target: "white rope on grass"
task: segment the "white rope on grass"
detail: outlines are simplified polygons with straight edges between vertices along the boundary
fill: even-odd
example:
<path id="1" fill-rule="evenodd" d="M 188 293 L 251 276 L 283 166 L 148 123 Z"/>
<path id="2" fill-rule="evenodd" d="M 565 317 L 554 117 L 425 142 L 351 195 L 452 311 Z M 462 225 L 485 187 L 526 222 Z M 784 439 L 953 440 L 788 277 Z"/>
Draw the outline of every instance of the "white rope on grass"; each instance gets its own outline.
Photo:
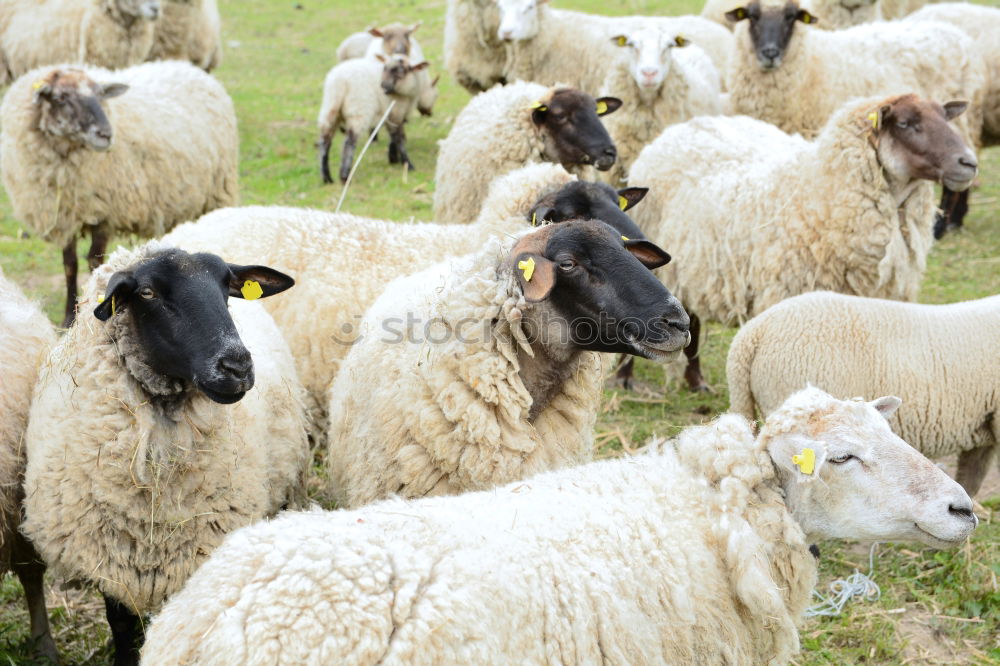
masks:
<path id="1" fill-rule="evenodd" d="M 866 601 L 877 601 L 880 597 L 881 592 L 879 586 L 873 581 L 874 569 L 874 557 L 878 542 L 872 544 L 869 555 L 869 571 L 868 575 L 863 574 L 857 569 L 845 579 L 836 579 L 829 584 L 830 595 L 825 595 L 813 589 L 813 594 L 819 602 L 806 609 L 805 617 L 822 616 L 839 616 L 842 612 L 845 605 L 853 598 L 858 597 Z"/>
<path id="2" fill-rule="evenodd" d="M 368 148 L 371 144 L 385 122 L 396 101 L 392 99 L 386 110 L 365 144 L 361 152 L 353 164 L 334 212 L 339 212 L 352 181 L 353 177 L 361 162 Z"/>

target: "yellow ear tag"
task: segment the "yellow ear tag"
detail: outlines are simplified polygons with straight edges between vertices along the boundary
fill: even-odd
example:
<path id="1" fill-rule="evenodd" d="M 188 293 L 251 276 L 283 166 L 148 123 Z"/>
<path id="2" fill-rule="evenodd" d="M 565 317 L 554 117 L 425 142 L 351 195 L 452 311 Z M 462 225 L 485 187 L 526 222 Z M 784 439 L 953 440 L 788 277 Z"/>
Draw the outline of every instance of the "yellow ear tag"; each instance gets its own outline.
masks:
<path id="1" fill-rule="evenodd" d="M 46 83 L 44 80 L 38 80 L 32 84 L 32 89 L 37 91 L 38 90 L 43 87 Z"/>
<path id="2" fill-rule="evenodd" d="M 815 465 L 815 453 L 813 449 L 809 448 L 804 448 L 801 454 L 792 456 L 792 462 L 798 466 L 803 474 L 810 475 L 813 473 Z"/>
<path id="3" fill-rule="evenodd" d="M 540 102 L 536 102 L 529 108 L 532 110 L 537 110 L 543 112 L 547 111 L 547 106 L 543 104 Z"/>
<path id="4" fill-rule="evenodd" d="M 258 299 L 263 295 L 263 290 L 258 282 L 253 280 L 246 280 L 241 288 L 241 293 L 244 299 L 250 301 Z"/>
<path id="5" fill-rule="evenodd" d="M 812 20 L 812 16 L 808 14 L 804 14 L 802 18 L 803 23 L 807 24 L 811 23 Z"/>
<path id="6" fill-rule="evenodd" d="M 617 37 L 617 42 L 618 46 L 623 47 L 627 45 L 627 39 L 628 38 L 623 35 Z"/>
<path id="7" fill-rule="evenodd" d="M 618 203 L 620 208 L 623 212 L 628 206 L 628 200 L 623 196 L 619 194 Z"/>
<path id="8" fill-rule="evenodd" d="M 605 115 L 608 111 L 608 103 L 602 100 L 598 100 L 596 104 L 596 111 L 597 115 Z"/>
<path id="9" fill-rule="evenodd" d="M 879 117 L 877 112 L 872 112 L 866 117 L 871 121 L 873 129 L 879 129 Z"/>
<path id="10" fill-rule="evenodd" d="M 534 258 L 530 257 L 526 260 L 518 261 L 517 268 L 522 270 L 525 281 L 529 282 L 532 278 L 535 267 Z"/>
<path id="11" fill-rule="evenodd" d="M 746 13 L 745 9 L 741 7 L 737 11 L 736 16 L 738 20 L 742 20 L 746 18 Z"/>
<path id="12" fill-rule="evenodd" d="M 629 238 L 623 235 L 621 237 L 623 241 L 627 241 L 626 242 L 630 240 Z"/>
<path id="13" fill-rule="evenodd" d="M 537 226 L 537 215 L 534 211 L 532 214 L 531 221 L 531 225 L 533 226 Z"/>
<path id="14" fill-rule="evenodd" d="M 688 40 L 680 35 L 675 36 L 675 45 L 678 47 L 683 47 L 688 44 Z"/>

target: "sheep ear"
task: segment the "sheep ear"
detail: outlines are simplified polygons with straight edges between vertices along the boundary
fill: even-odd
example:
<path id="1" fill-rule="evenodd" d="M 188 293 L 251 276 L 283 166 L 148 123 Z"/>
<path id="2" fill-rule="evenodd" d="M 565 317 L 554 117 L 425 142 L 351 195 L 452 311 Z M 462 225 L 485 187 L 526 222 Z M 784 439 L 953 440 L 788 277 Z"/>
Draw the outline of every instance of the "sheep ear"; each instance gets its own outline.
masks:
<path id="1" fill-rule="evenodd" d="M 42 98 L 47 99 L 51 98 L 53 89 L 51 84 L 46 79 L 40 79 L 32 84 L 33 94 L 32 100 L 35 105 L 38 105 Z"/>
<path id="2" fill-rule="evenodd" d="M 411 25 L 407 30 L 407 34 L 411 34 L 418 30 L 421 26 L 423 21 L 419 20 L 418 21 Z"/>
<path id="3" fill-rule="evenodd" d="M 119 96 L 123 94 L 129 90 L 129 85 L 120 83 L 112 83 L 101 86 L 100 98 L 107 99 Z"/>
<path id="4" fill-rule="evenodd" d="M 629 239 L 625 241 L 625 248 L 649 270 L 653 270 L 667 264 L 671 259 L 670 255 L 653 243 L 647 240 L 637 239 L 635 240 Z"/>
<path id="5" fill-rule="evenodd" d="M 951 101 L 944 104 L 945 116 L 948 121 L 952 120 L 962 114 L 967 109 L 969 105 L 967 101 Z"/>
<path id="6" fill-rule="evenodd" d="M 596 100 L 596 111 L 598 116 L 604 116 L 612 113 L 621 107 L 623 103 L 620 99 L 613 97 L 601 97 Z"/>
<path id="7" fill-rule="evenodd" d="M 368 33 L 374 37 L 378 38 L 382 38 L 383 34 L 381 30 L 377 27 L 369 28 Z"/>
<path id="8" fill-rule="evenodd" d="M 625 47 L 628 43 L 628 38 L 625 34 L 621 34 L 615 36 L 611 38 L 612 43 L 620 47 Z"/>
<path id="9" fill-rule="evenodd" d="M 550 221 L 549 217 L 553 209 L 549 206 L 545 204 L 538 204 L 531 210 L 527 216 L 532 226 L 538 226 Z"/>
<path id="10" fill-rule="evenodd" d="M 799 434 L 791 433 L 775 436 L 768 445 L 768 451 L 775 465 L 791 476 L 798 482 L 810 482 L 818 478 L 822 466 L 825 462 L 826 448 L 824 442 L 813 440 Z"/>
<path id="11" fill-rule="evenodd" d="M 650 188 L 638 187 L 630 187 L 617 190 L 619 207 L 623 211 L 627 211 L 633 207 L 645 197 Z"/>
<path id="12" fill-rule="evenodd" d="M 526 301 L 531 302 L 538 302 L 544 300 L 548 297 L 555 285 L 555 264 L 543 256 L 534 253 L 524 252 L 515 257 L 515 271 Z"/>
<path id="13" fill-rule="evenodd" d="M 247 300 L 254 300 L 274 295 L 290 288 L 295 284 L 294 279 L 285 274 L 265 266 L 254 265 L 244 266 L 229 264 L 231 273 L 229 283 L 229 295 Z"/>
<path id="14" fill-rule="evenodd" d="M 745 7 L 737 7 L 725 13 L 725 16 L 728 21 L 733 23 L 738 22 L 747 18 L 748 16 L 747 11 Z"/>
<path id="15" fill-rule="evenodd" d="M 418 71 L 427 68 L 429 65 L 429 61 L 423 61 L 411 67 L 411 71 Z"/>
<path id="16" fill-rule="evenodd" d="M 374 55 L 377 60 L 382 63 L 386 63 L 387 59 L 385 55 L 381 53 L 375 53 Z"/>
<path id="17" fill-rule="evenodd" d="M 109 281 L 105 294 L 93 312 L 100 321 L 105 321 L 126 307 L 131 296 L 137 288 L 137 282 L 132 274 L 127 272 L 115 272 Z"/>
<path id="18" fill-rule="evenodd" d="M 674 46 L 679 47 L 684 47 L 690 44 L 689 40 L 680 35 L 676 35 L 674 41 Z"/>
<path id="19" fill-rule="evenodd" d="M 877 410 L 881 416 L 888 420 L 901 404 L 902 400 L 898 397 L 894 396 L 884 396 L 867 403 Z"/>
<path id="20" fill-rule="evenodd" d="M 800 9 L 796 17 L 797 20 L 806 24 L 813 24 L 818 23 L 819 19 L 804 9 Z"/>

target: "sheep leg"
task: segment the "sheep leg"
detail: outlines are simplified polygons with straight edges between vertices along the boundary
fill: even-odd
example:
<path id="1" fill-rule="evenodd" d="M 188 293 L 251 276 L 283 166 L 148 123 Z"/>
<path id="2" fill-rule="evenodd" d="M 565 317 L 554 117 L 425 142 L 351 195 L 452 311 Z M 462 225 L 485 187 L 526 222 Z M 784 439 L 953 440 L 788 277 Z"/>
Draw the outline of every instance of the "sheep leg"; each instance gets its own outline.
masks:
<path id="1" fill-rule="evenodd" d="M 103 263 L 110 235 L 108 227 L 104 224 L 101 224 L 91 227 L 91 246 L 87 256 L 89 270 L 93 271 Z"/>
<path id="2" fill-rule="evenodd" d="M 46 567 L 39 557 L 30 543 L 19 534 L 14 537 L 12 567 L 24 590 L 29 616 L 31 640 L 35 653 L 53 663 L 59 664 L 59 656 L 51 634 L 44 593 L 43 580 Z"/>
<path id="3" fill-rule="evenodd" d="M 632 387 L 634 364 L 634 357 L 623 353 L 620 358 L 618 369 L 616 373 L 616 378 L 624 389 L 630 390 Z"/>
<path id="4" fill-rule="evenodd" d="M 394 130 L 390 129 L 390 140 L 388 148 L 388 159 L 390 164 L 397 164 L 401 162 L 399 150 L 396 140 Z"/>
<path id="5" fill-rule="evenodd" d="M 64 318 L 62 325 L 64 328 L 68 328 L 74 323 L 76 312 L 77 287 L 78 261 L 76 251 L 76 240 L 75 235 L 63 249 L 63 260 L 67 291 Z"/>
<path id="6" fill-rule="evenodd" d="M 320 143 L 320 159 L 321 175 L 323 184 L 332 184 L 333 182 L 329 168 L 329 156 L 332 140 L 332 136 L 328 134 L 324 134 L 321 138 Z"/>
<path id="7" fill-rule="evenodd" d="M 963 487 L 970 497 L 974 497 L 979 490 L 983 480 L 988 471 L 994 457 L 997 453 L 1000 444 L 992 444 L 959 453 L 956 481 Z"/>
<path id="8" fill-rule="evenodd" d="M 955 192 L 943 186 L 940 210 L 935 219 L 934 234 L 935 239 L 940 239 L 948 230 L 961 227 L 965 216 L 968 211 L 968 203 L 969 191 Z"/>
<path id="9" fill-rule="evenodd" d="M 700 326 L 700 319 L 693 313 L 689 312 L 691 342 L 684 349 L 684 353 L 688 361 L 684 374 L 690 390 L 694 392 L 709 392 L 710 388 L 704 379 L 701 370 L 699 352 Z"/>
<path id="10" fill-rule="evenodd" d="M 123 604 L 104 595 L 107 619 L 111 629 L 115 655 L 114 653 L 113 666 L 138 666 L 140 650 L 144 637 L 140 618 Z"/>
<path id="11" fill-rule="evenodd" d="M 401 124 L 399 126 L 390 130 L 391 144 L 395 144 L 397 148 L 399 157 L 399 163 L 404 163 L 409 171 L 416 170 L 408 156 L 406 149 L 405 125 Z"/>
<path id="12" fill-rule="evenodd" d="M 342 152 L 341 162 L 339 176 L 342 183 L 346 183 L 349 176 L 354 156 L 357 140 L 357 134 L 352 130 L 348 129 L 346 135 Z"/>

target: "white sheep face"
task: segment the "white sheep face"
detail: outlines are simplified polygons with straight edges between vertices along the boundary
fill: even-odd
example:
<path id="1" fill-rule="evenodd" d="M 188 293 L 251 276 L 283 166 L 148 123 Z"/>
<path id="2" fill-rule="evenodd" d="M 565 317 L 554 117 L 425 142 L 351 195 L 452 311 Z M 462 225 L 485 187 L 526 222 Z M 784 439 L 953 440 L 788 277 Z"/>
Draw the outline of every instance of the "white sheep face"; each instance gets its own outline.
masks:
<path id="1" fill-rule="evenodd" d="M 545 0 L 496 0 L 499 11 L 500 21 L 497 33 L 498 38 L 505 41 L 514 41 L 532 39 L 537 35 L 539 30 L 540 6 Z"/>
<path id="2" fill-rule="evenodd" d="M 638 87 L 644 91 L 653 91 L 659 89 L 673 64 L 671 49 L 687 43 L 682 37 L 676 37 L 659 30 L 646 28 L 617 36 L 612 41 L 627 50 L 630 71 Z"/>
<path id="3" fill-rule="evenodd" d="M 955 547 L 965 541 L 978 523 L 971 500 L 961 486 L 891 431 L 887 419 L 902 401 L 889 395 L 870 402 L 835 400 L 815 387 L 797 393 L 767 419 L 761 435 L 767 438 L 767 449 L 780 474 L 790 510 L 810 539 L 842 538 L 872 541 L 917 541 L 936 548 Z M 811 470 L 803 461 L 813 457 Z M 813 413 L 803 418 L 807 407 Z M 783 428 L 782 421 L 793 426 Z"/>
<path id="4" fill-rule="evenodd" d="M 160 0 L 117 0 L 118 8 L 121 13 L 128 16 L 138 17 L 150 21 L 154 21 L 159 18 L 161 11 L 161 5 Z"/>

